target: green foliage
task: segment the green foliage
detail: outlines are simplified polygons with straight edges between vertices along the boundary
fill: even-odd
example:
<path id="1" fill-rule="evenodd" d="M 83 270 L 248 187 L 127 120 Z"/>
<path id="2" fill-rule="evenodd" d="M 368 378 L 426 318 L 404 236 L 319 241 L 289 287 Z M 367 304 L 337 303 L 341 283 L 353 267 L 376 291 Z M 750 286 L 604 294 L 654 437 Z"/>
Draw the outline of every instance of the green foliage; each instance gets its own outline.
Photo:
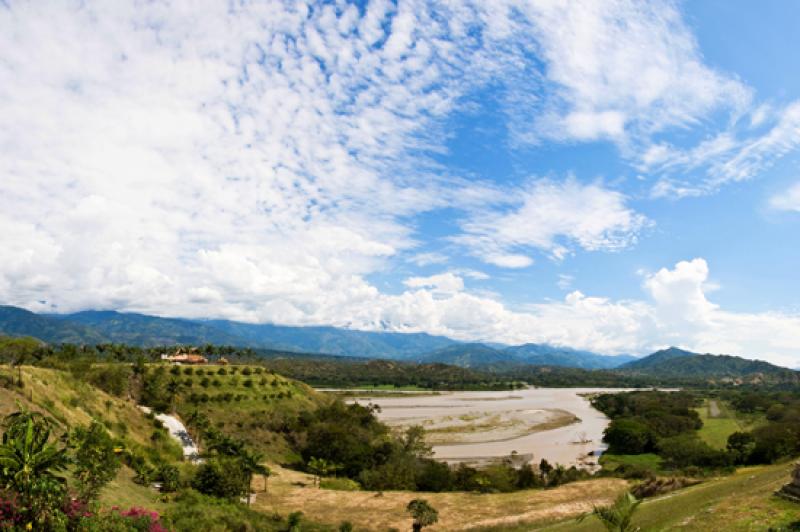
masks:
<path id="1" fill-rule="evenodd" d="M 342 491 L 361 491 L 361 485 L 357 482 L 351 479 L 343 477 L 338 477 L 336 478 L 330 478 L 322 479 L 319 486 L 323 489 Z"/>
<path id="2" fill-rule="evenodd" d="M 160 491 L 165 492 L 174 492 L 178 490 L 180 486 L 180 473 L 178 467 L 170 464 L 165 464 L 158 468 L 157 476 L 161 483 Z"/>
<path id="3" fill-rule="evenodd" d="M 115 444 L 105 428 L 99 423 L 95 421 L 88 428 L 80 427 L 74 430 L 73 436 L 76 446 L 74 461 L 75 465 L 74 475 L 77 481 L 77 487 L 80 500 L 88 502 L 96 500 L 103 486 L 115 477 L 120 466 L 120 462 L 115 452 Z"/>
<path id="4" fill-rule="evenodd" d="M 244 489 L 248 478 L 247 472 L 243 469 L 241 464 L 236 458 L 225 456 L 218 456 L 208 460 L 199 466 L 192 482 L 192 487 L 200 493 L 228 500 L 233 502 L 237 501 L 242 497 L 248 495 L 249 489 Z"/>
<path id="5" fill-rule="evenodd" d="M 0 481 L 5 489 L 17 494 L 24 509 L 26 521 L 44 527 L 52 525 L 61 515 L 59 509 L 66 490 L 66 480 L 57 473 L 64 470 L 68 463 L 66 450 L 49 441 L 51 435 L 52 421 L 38 413 L 22 410 L 5 417 L 4 423 L 5 430 L 0 448 Z"/>
<path id="6" fill-rule="evenodd" d="M 632 524 L 633 516 L 641 501 L 636 499 L 629 491 L 619 496 L 611 506 L 595 507 L 591 515 L 594 515 L 609 532 L 632 532 L 639 529 Z M 585 516 L 579 519 L 582 520 Z"/>
<path id="7" fill-rule="evenodd" d="M 424 527 L 435 524 L 438 520 L 438 511 L 434 508 L 424 499 L 414 499 L 408 503 L 406 509 L 408 513 L 410 513 L 413 519 L 413 530 L 416 532 L 420 531 Z"/>

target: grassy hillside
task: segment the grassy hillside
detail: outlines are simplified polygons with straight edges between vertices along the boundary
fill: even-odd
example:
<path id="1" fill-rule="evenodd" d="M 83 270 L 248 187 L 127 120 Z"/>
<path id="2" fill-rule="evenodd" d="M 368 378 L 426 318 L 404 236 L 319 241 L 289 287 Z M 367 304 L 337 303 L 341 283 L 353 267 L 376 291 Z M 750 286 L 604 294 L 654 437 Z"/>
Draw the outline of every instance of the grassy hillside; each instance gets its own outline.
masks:
<path id="1" fill-rule="evenodd" d="M 46 414 L 56 421 L 60 430 L 65 431 L 80 425 L 88 425 L 93 419 L 102 422 L 114 437 L 124 441 L 128 448 L 140 452 L 154 460 L 179 460 L 183 456 L 179 446 L 167 438 L 152 438 L 157 426 L 133 402 L 110 395 L 74 377 L 67 372 L 42 368 L 22 366 L 23 388 L 17 386 L 18 372 L 16 368 L 12 371 L 8 366 L 0 366 L 0 416 L 4 416 L 19 409 L 18 405 Z M 15 384 L 10 384 L 13 377 Z"/>
<path id="2" fill-rule="evenodd" d="M 213 426 L 229 435 L 243 440 L 273 460 L 282 461 L 291 459 L 288 445 L 281 432 L 285 422 L 295 417 L 302 412 L 312 410 L 330 400 L 304 383 L 283 377 L 260 366 L 174 366 L 154 365 L 147 370 L 152 374 L 159 373 L 164 380 L 178 382 L 180 386 L 175 403 L 177 413 L 182 419 L 190 421 L 195 412 L 205 414 Z"/>
<path id="3" fill-rule="evenodd" d="M 269 493 L 259 493 L 253 507 L 266 512 L 278 511 L 283 514 L 294 508 L 300 508 L 313 521 L 336 524 L 346 520 L 351 522 L 357 530 L 407 530 L 411 528 L 411 520 L 405 508 L 409 501 L 416 498 L 424 498 L 439 511 L 439 522 L 425 531 L 463 530 L 481 527 L 494 527 L 498 530 L 506 530 L 519 524 L 526 524 L 521 530 L 532 530 L 558 519 L 576 516 L 591 510 L 593 504 L 606 504 L 627 488 L 627 482 L 620 479 L 608 478 L 572 483 L 549 490 L 526 490 L 509 493 L 482 494 L 471 492 L 425 493 L 405 491 L 340 491 L 316 488 L 313 484 L 312 477 L 306 474 L 276 467 L 274 478 L 270 479 Z"/>
<path id="4" fill-rule="evenodd" d="M 733 475 L 716 479 L 663 496 L 645 500 L 635 515 L 634 524 L 648 531 L 682 530 L 699 532 L 711 530 L 738 531 L 766 530 L 783 526 L 800 519 L 800 509 L 797 505 L 774 496 L 774 492 L 789 480 L 791 464 L 774 465 L 742 468 Z M 583 531 L 599 531 L 604 530 L 593 517 L 579 523 L 573 520 L 566 520 L 544 530 Z"/>

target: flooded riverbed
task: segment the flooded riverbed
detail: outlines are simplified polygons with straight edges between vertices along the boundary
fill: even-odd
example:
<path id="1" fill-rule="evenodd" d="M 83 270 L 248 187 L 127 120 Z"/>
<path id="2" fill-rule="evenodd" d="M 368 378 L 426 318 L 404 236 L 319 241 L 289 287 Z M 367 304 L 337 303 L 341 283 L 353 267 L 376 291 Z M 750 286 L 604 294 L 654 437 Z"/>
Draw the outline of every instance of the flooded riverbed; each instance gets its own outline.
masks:
<path id="1" fill-rule="evenodd" d="M 617 390 L 580 388 L 529 388 L 521 390 L 488 392 L 457 392 L 418 396 L 408 395 L 385 397 L 361 397 L 353 400 L 363 404 L 373 403 L 381 407 L 379 418 L 391 426 L 421 425 L 426 428 L 437 459 L 452 462 L 482 463 L 516 453 L 536 462 L 544 458 L 553 463 L 591 468 L 596 462 L 596 457 L 586 456 L 592 451 L 596 454 L 606 448 L 602 441 L 602 434 L 609 421 L 603 414 L 592 408 L 585 394 L 612 392 Z"/>

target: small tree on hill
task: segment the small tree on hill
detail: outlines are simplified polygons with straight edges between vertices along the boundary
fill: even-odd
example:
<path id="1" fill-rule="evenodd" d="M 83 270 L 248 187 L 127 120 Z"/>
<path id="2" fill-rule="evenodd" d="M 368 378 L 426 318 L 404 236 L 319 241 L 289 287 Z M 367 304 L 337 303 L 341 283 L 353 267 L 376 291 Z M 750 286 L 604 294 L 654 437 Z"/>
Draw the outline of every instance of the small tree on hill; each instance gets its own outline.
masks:
<path id="1" fill-rule="evenodd" d="M 76 429 L 73 436 L 76 443 L 75 464 L 75 476 L 78 483 L 78 492 L 80 500 L 87 502 L 97 499 L 102 488 L 115 477 L 120 467 L 120 463 L 115 451 L 115 445 L 105 428 L 95 420 L 88 428 L 80 427 Z"/>
<path id="2" fill-rule="evenodd" d="M 431 506 L 425 499 L 413 499 L 407 506 L 407 510 L 411 515 L 413 519 L 413 523 L 412 528 L 414 532 L 419 532 L 424 527 L 435 524 L 438 520 L 438 511 Z"/>

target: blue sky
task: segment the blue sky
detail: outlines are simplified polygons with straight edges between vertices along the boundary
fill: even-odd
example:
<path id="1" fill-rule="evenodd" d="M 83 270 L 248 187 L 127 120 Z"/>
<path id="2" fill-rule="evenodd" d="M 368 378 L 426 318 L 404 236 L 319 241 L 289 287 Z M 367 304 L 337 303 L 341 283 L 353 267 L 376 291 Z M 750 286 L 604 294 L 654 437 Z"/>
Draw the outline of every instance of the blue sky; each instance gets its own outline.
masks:
<path id="1" fill-rule="evenodd" d="M 672 344 L 703 351 L 734 353 L 799 367 L 800 164 L 800 39 L 794 27 L 800 7 L 791 2 L 502 1 L 494 2 L 270 2 L 194 5 L 176 1 L 150 5 L 11 1 L 0 6 L 0 222 L 0 301 L 37 311 L 64 312 L 92 308 L 291 324 L 325 324 L 371 330 L 422 331 L 463 339 L 511 343 L 543 342 L 609 353 L 643 353 Z"/>

